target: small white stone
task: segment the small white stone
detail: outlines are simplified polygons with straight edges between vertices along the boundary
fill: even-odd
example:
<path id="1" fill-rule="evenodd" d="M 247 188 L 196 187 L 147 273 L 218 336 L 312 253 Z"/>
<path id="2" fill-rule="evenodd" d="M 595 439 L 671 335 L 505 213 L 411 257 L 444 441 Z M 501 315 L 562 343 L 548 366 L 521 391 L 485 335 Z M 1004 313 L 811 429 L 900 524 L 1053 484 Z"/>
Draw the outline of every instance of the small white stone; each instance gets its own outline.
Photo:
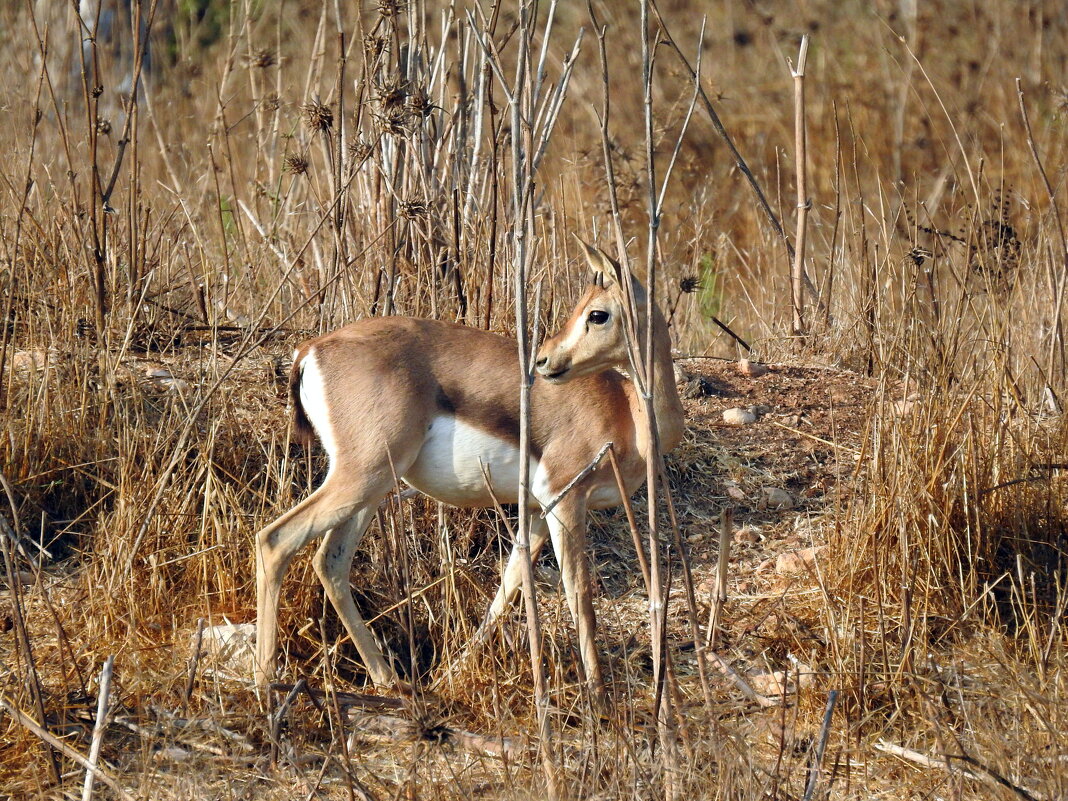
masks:
<path id="1" fill-rule="evenodd" d="M 776 572 L 780 574 L 787 574 L 800 573 L 814 568 L 826 546 L 816 546 L 788 552 L 779 555 L 776 560 Z"/>
<path id="2" fill-rule="evenodd" d="M 745 493 L 736 482 L 728 480 L 725 485 L 728 496 L 737 501 L 741 501 L 746 500 L 747 497 Z"/>
<path id="3" fill-rule="evenodd" d="M 191 384 L 187 381 L 183 379 L 173 378 L 167 378 L 160 381 L 161 385 L 171 391 L 182 395 L 186 394 L 192 390 Z"/>
<path id="4" fill-rule="evenodd" d="M 757 415 L 749 409 L 735 407 L 723 411 L 722 416 L 723 421 L 729 425 L 740 426 L 751 424 L 756 421 Z"/>
<path id="5" fill-rule="evenodd" d="M 760 530 L 756 527 L 747 525 L 736 531 L 733 536 L 733 540 L 736 544 L 743 545 L 754 545 L 760 542 L 761 536 Z"/>
<path id="6" fill-rule="evenodd" d="M 770 370 L 769 366 L 743 358 L 738 361 L 737 366 L 739 372 L 744 376 L 751 378 L 758 378 L 767 374 Z"/>
<path id="7" fill-rule="evenodd" d="M 792 495 L 788 492 L 782 489 L 775 487 L 764 487 L 762 491 L 763 499 L 767 507 L 775 509 L 786 509 L 793 508 L 795 501 Z"/>

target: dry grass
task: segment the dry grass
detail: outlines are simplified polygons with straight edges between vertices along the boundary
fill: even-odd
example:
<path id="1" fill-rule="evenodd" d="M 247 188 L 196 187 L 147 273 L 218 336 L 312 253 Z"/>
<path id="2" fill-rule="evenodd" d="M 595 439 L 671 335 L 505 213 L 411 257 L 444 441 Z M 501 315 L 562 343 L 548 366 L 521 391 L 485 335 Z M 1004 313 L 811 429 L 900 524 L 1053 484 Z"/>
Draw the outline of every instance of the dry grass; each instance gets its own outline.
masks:
<path id="1" fill-rule="evenodd" d="M 655 730 L 645 595 L 622 511 L 597 518 L 592 529 L 604 653 L 616 705 L 609 719 L 592 714 L 582 690 L 570 623 L 546 557 L 542 606 L 561 784 L 575 797 L 648 798 L 671 786 L 680 797 L 803 798 L 830 690 L 839 691 L 814 797 L 1068 797 L 1068 699 L 1064 317 L 1067 22 L 1058 3 L 922 4 L 816 2 L 799 6 L 705 3 L 704 87 L 781 220 L 794 221 L 790 57 L 802 32 L 813 35 L 807 73 L 810 220 L 807 267 L 823 301 L 803 342 L 790 336 L 789 257 L 700 107 L 687 133 L 664 210 L 659 277 L 680 353 L 738 357 L 738 346 L 709 321 L 716 314 L 779 368 L 756 380 L 704 359 L 684 363 L 714 394 L 690 401 L 691 432 L 668 466 L 703 614 L 707 613 L 720 508 L 737 510 L 730 588 L 717 652 L 765 693 L 772 672 L 790 670 L 786 696 L 763 708 L 713 671 L 711 704 L 703 700 L 678 569 L 668 616 L 679 752 L 669 784 Z M 338 705 L 297 697 L 273 746 L 263 700 L 208 655 L 200 659 L 188 698 L 188 662 L 198 617 L 213 625 L 254 619 L 252 534 L 314 485 L 323 465 L 288 441 L 283 378 L 293 344 L 360 316 L 393 312 L 453 319 L 504 332 L 513 326 L 508 104 L 471 31 L 489 29 L 505 63 L 513 58 L 514 3 L 489 18 L 387 1 L 341 23 L 317 5 L 160 2 L 147 81 L 125 149 L 121 69 L 101 36 L 99 77 L 83 88 L 70 3 L 12 4 L 0 8 L 0 258 L 4 325 L 0 345 L 0 516 L 9 571 L 0 583 L 0 696 L 79 752 L 88 754 L 98 670 L 115 653 L 114 715 L 101 751 L 111 774 L 133 797 L 538 798 L 544 790 L 533 751 L 532 681 L 519 626 L 403 714 L 417 723 L 408 739 L 340 720 Z M 493 513 L 451 511 L 421 499 L 384 509 L 353 571 L 357 597 L 406 670 L 428 685 L 462 646 L 484 608 L 508 535 Z M 588 34 L 537 182 L 533 280 L 545 281 L 545 326 L 559 322 L 583 277 L 565 235 L 612 241 L 597 119 L 602 93 L 594 38 Z M 622 217 L 642 253 L 646 226 L 637 10 L 615 3 L 595 9 L 608 28 L 612 145 Z M 288 676 L 324 690 L 362 688 L 365 676 L 304 559 L 288 578 L 281 619 Z M 0 710 L 0 796 L 56 799 L 76 793 L 85 772 Z M 693 91 L 672 52 L 659 48 L 655 86 L 657 157 L 668 159 Z M 555 82 L 587 10 L 570 2 L 561 6 L 547 51 L 546 80 Z M 435 744 L 440 723 L 522 744 L 513 759 Z M 680 46 L 692 54 L 700 23 L 695 5 L 675 1 L 660 8 Z M 773 413 L 745 430 L 720 426 L 723 407 L 768 404 Z M 779 570 L 779 553 L 826 546 L 796 575 Z M 1052 203 L 1020 116 L 1018 77 L 1039 157 L 1061 208 Z M 791 492 L 798 506 L 775 510 L 759 500 L 768 485 Z M 880 742 L 921 751 L 928 765 L 886 754 Z M 123 156 L 107 212 L 100 201 L 121 150 Z M 339 40 L 349 57 L 339 78 Z"/>

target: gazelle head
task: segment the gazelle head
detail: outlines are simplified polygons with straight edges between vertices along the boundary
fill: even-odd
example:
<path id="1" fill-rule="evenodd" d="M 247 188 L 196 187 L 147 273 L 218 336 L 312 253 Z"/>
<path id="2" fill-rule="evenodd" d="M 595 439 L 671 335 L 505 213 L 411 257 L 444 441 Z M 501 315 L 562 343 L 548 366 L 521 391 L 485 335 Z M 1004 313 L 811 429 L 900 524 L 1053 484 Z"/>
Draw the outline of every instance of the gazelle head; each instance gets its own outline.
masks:
<path id="1" fill-rule="evenodd" d="M 568 320 L 557 334 L 545 340 L 539 349 L 535 364 L 537 373 L 555 384 L 629 364 L 628 348 L 625 330 L 626 301 L 623 290 L 623 278 L 621 266 L 602 251 L 579 240 L 593 273 L 590 284 Z M 645 290 L 636 279 L 632 279 L 633 295 L 638 317 L 638 331 L 644 330 L 645 304 Z"/>

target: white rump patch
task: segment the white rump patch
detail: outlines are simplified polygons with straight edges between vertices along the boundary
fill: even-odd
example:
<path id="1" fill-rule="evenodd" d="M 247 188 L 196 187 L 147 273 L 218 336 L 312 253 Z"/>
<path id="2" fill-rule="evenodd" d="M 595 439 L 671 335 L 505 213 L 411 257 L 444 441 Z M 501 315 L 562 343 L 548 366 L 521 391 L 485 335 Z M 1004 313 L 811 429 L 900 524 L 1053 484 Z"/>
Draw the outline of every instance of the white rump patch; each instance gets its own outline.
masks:
<path id="1" fill-rule="evenodd" d="M 306 354 L 301 364 L 300 399 L 308 418 L 311 422 L 333 466 L 337 451 L 337 442 L 330 418 L 329 407 L 326 396 L 325 382 L 317 360 L 316 352 L 313 347 Z"/>

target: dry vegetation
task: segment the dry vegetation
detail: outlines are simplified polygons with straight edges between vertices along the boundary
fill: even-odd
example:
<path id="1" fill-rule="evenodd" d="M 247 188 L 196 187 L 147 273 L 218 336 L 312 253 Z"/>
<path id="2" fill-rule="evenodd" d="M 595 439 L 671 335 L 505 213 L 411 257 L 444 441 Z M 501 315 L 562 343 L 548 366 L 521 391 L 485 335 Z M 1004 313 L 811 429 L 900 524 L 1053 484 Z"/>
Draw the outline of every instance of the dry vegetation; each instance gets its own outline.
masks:
<path id="1" fill-rule="evenodd" d="M 447 510 L 423 499 L 384 508 L 353 570 L 358 599 L 424 694 L 392 714 L 349 705 L 366 680 L 305 559 L 290 573 L 282 614 L 286 677 L 327 695 L 299 694 L 273 732 L 244 672 L 213 652 L 191 660 L 198 618 L 209 627 L 254 619 L 252 534 L 312 486 L 323 465 L 289 441 L 283 400 L 288 355 L 299 340 L 364 315 L 399 313 L 454 319 L 504 332 L 514 330 L 514 178 L 508 98 L 481 45 L 491 43 L 508 83 L 517 43 L 515 4 L 413 3 L 335 4 L 160 1 L 151 28 L 151 61 L 126 128 L 134 36 L 129 21 L 82 54 L 70 2 L 41 0 L 0 6 L 0 260 L 4 325 L 0 337 L 0 534 L 6 569 L 0 584 L 0 797 L 59 798 L 78 794 L 85 772 L 68 753 L 89 754 L 101 663 L 115 655 L 111 725 L 103 729 L 102 763 L 122 791 L 98 783 L 97 796 L 148 798 L 535 798 L 544 795 L 521 615 L 501 639 L 446 679 L 444 668 L 477 624 L 508 537 L 495 513 Z M 1059 2 L 661 2 L 668 31 L 693 63 L 704 12 L 703 89 L 787 231 L 794 224 L 793 85 L 787 63 L 807 32 L 809 213 L 807 337 L 791 336 L 789 253 L 699 101 L 683 141 L 659 228 L 658 293 L 687 361 L 691 432 L 667 463 L 705 638 L 721 508 L 733 508 L 735 541 L 714 653 L 746 680 L 734 682 L 713 668 L 703 693 L 677 549 L 672 551 L 667 649 L 674 753 L 657 737 L 645 594 L 623 512 L 601 515 L 592 526 L 603 647 L 615 705 L 606 717 L 590 711 L 549 555 L 540 567 L 556 771 L 568 796 L 605 798 L 1068 797 L 1065 343 L 1068 21 Z M 531 285 L 543 281 L 543 323 L 550 329 L 565 315 L 584 275 L 567 233 L 615 246 L 598 119 L 603 92 L 597 42 L 584 4 L 561 4 L 545 50 L 546 93 L 557 85 L 580 27 L 587 31 L 533 190 Z M 644 262 L 647 216 L 638 4 L 593 3 L 605 31 L 611 104 L 608 128 L 620 213 L 636 265 Z M 655 150 L 662 173 L 682 128 L 694 87 L 674 50 L 661 43 L 654 67 Z M 748 379 L 713 358 L 746 355 L 710 318 L 725 320 L 775 371 Z M 721 426 L 723 408 L 765 404 L 772 411 L 746 429 Z M 443 725 L 488 739 L 442 745 Z M 546 3 L 535 27 L 535 56 L 545 40 Z M 69 750 L 45 747 L 33 720 Z M 507 759 L 490 753 L 503 736 L 515 745 Z"/>

